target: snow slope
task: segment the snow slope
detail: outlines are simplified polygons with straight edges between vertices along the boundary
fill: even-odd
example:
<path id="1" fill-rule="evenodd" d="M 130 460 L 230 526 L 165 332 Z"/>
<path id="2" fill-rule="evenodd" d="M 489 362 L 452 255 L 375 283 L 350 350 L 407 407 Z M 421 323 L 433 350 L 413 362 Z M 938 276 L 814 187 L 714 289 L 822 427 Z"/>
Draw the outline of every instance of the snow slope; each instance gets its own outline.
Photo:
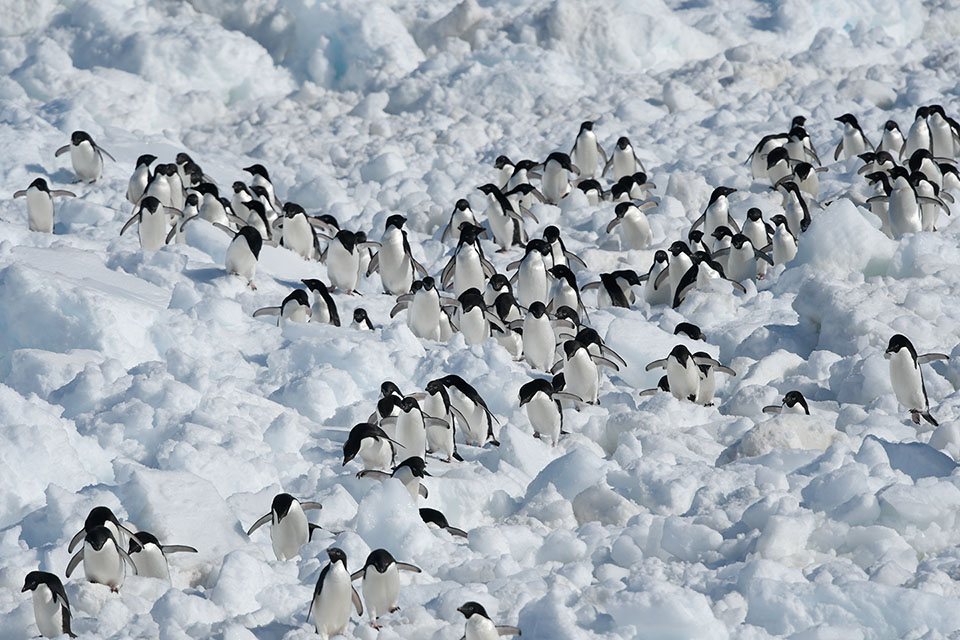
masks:
<path id="1" fill-rule="evenodd" d="M 555 450 L 534 437 L 516 393 L 532 374 L 492 340 L 477 346 L 423 342 L 412 334 L 375 277 L 360 284 L 361 298 L 335 294 L 342 319 L 362 304 L 378 327 L 372 334 L 317 324 L 280 327 L 251 313 L 280 302 L 303 277 L 326 277 L 326 267 L 279 248 L 264 248 L 254 291 L 222 269 L 228 238 L 205 224 L 190 225 L 186 244 L 144 253 L 133 234 L 117 235 L 131 210 L 123 195 L 137 155 L 150 152 L 169 162 L 183 149 L 223 186 L 247 177 L 240 169 L 256 161 L 268 167 L 279 195 L 378 238 L 388 214 L 406 214 L 415 255 L 437 276 L 448 258 L 439 233 L 461 196 L 484 210 L 477 186 L 493 179 L 496 155 L 542 160 L 551 150 L 569 151 L 581 120 L 592 119 L 604 147 L 627 134 L 657 185 L 662 206 L 650 215 L 656 247 L 621 252 L 619 238 L 603 233 L 614 206 L 591 207 L 580 194 L 534 209 L 542 227 L 555 222 L 588 265 L 579 282 L 615 268 L 648 269 L 654 250 L 679 237 L 699 215 L 715 185 L 735 186 L 734 217 L 760 205 L 768 219 L 780 200 L 742 164 L 757 140 L 802 114 L 822 158 L 829 158 L 842 130 L 832 118 L 852 111 L 874 139 L 888 118 L 908 130 L 916 106 L 936 102 L 957 116 L 960 18 L 951 3 L 844 0 L 805 3 L 545 0 L 376 2 L 280 0 L 162 2 L 7 0 L 0 32 L 0 193 L 11 194 L 39 176 L 80 196 L 58 201 L 54 236 L 28 232 L 24 200 L 0 200 L 0 591 L 0 639 L 37 633 L 23 575 L 38 568 L 64 575 L 68 543 L 90 509 L 101 504 L 167 543 L 194 545 L 200 552 L 171 557 L 171 582 L 129 576 L 119 596 L 76 575 L 65 583 L 81 638 L 316 638 L 305 612 L 329 545 L 344 549 L 353 572 L 377 546 L 424 571 L 403 576 L 399 612 L 385 617 L 379 634 L 354 615 L 347 637 L 457 639 L 464 633 L 459 605 L 477 599 L 499 623 L 520 626 L 524 638 L 942 638 L 960 628 L 960 481 L 953 462 L 959 458 L 960 233 L 949 217 L 938 231 L 888 241 L 871 215 L 841 197 L 869 194 L 854 161 L 831 163 L 820 190 L 833 205 L 816 211 L 797 260 L 733 297 L 724 287 L 692 293 L 679 308 L 590 309 L 591 323 L 630 364 L 601 387 L 601 405 L 565 414 L 567 435 Z M 347 430 L 370 414 L 386 378 L 410 393 L 448 372 L 474 383 L 500 421 L 500 448 L 460 446 L 465 463 L 429 462 L 429 505 L 470 534 L 466 541 L 425 527 L 403 486 L 356 478 L 358 462 L 340 466 Z M 721 383 L 716 407 L 697 407 L 663 394 L 639 398 L 661 375 L 643 368 L 677 344 L 672 328 L 683 319 L 701 326 L 715 355 L 739 374 Z M 892 393 L 883 350 L 894 332 L 906 333 L 921 352 L 943 351 L 953 358 L 923 368 L 938 430 L 918 432 Z M 275 561 L 267 529 L 244 535 L 280 490 L 325 505 L 310 517 L 324 527 L 293 562 Z M 793 388 L 804 392 L 815 415 L 794 434 L 756 431 L 737 459 L 717 465 L 722 453 L 767 419 L 759 410 Z M 73 185 L 68 156 L 53 156 L 74 129 L 84 129 L 116 158 L 96 185 Z M 520 255 L 488 248 L 500 271 Z"/>

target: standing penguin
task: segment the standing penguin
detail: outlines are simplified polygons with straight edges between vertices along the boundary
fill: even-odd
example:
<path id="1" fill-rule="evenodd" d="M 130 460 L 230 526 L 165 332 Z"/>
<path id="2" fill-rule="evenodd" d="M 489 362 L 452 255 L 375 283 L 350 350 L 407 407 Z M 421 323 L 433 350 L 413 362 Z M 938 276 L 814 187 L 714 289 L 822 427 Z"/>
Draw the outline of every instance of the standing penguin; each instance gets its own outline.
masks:
<path id="1" fill-rule="evenodd" d="M 517 627 L 501 625 L 495 625 L 488 615 L 483 606 L 476 602 L 471 601 L 466 603 L 457 609 L 467 620 L 463 640 L 496 640 L 500 636 L 521 636 L 521 632 Z"/>
<path id="2" fill-rule="evenodd" d="M 508 182 L 514 171 L 515 165 L 510 159 L 510 158 L 504 155 L 499 155 L 494 162 L 494 166 L 498 171 L 498 185 L 502 190 L 506 187 Z"/>
<path id="3" fill-rule="evenodd" d="M 929 151 L 931 148 L 931 134 L 927 118 L 930 110 L 925 106 L 920 106 L 915 113 L 915 119 L 908 133 L 903 146 L 899 150 L 900 157 L 911 157 L 916 151 L 921 149 Z"/>
<path id="4" fill-rule="evenodd" d="M 638 171 L 647 172 L 641 161 L 637 157 L 629 140 L 626 136 L 622 136 L 617 141 L 615 148 L 610 157 L 606 162 L 601 175 L 605 175 L 609 168 L 613 166 L 614 171 L 613 176 L 614 181 L 618 181 L 623 177 L 632 175 Z"/>
<path id="5" fill-rule="evenodd" d="M 562 362 L 563 374 L 565 382 L 564 390 L 588 404 L 599 404 L 599 372 L 598 365 L 605 365 L 619 372 L 619 367 L 613 362 L 605 357 L 593 354 L 586 345 L 575 339 L 566 341 L 563 346 L 564 352 L 564 358 Z"/>
<path id="6" fill-rule="evenodd" d="M 856 117 L 849 113 L 833 119 L 844 124 L 844 128 L 842 138 L 835 151 L 834 156 L 835 161 L 839 159 L 842 152 L 844 160 L 856 156 L 874 148 L 865 135 L 860 126 Z"/>
<path id="7" fill-rule="evenodd" d="M 46 638 L 55 638 L 65 634 L 72 638 L 78 637 L 71 631 L 71 614 L 67 595 L 60 579 L 54 574 L 42 571 L 31 571 L 27 575 L 21 592 L 32 591 L 32 599 L 36 622 L 40 635 Z"/>
<path id="8" fill-rule="evenodd" d="M 580 398 L 555 387 L 556 377 L 553 381 L 541 378 L 529 381 L 520 387 L 519 394 L 519 405 L 525 407 L 528 419 L 534 430 L 534 437 L 546 439 L 552 447 L 556 447 L 563 427 L 563 419 L 561 399 L 579 402 Z"/>
<path id="9" fill-rule="evenodd" d="M 557 309 L 562 306 L 568 306 L 578 311 L 581 315 L 586 316 L 586 310 L 580 297 L 580 293 L 576 278 L 572 271 L 566 265 L 556 265 L 547 271 L 554 277 L 554 286 L 550 304 L 552 309 Z"/>
<path id="10" fill-rule="evenodd" d="M 568 266 L 572 263 L 577 263 L 580 267 L 587 268 L 585 262 L 577 255 L 567 249 L 563 241 L 559 227 L 555 225 L 549 225 L 543 229 L 543 240 L 549 244 L 552 260 L 546 260 L 548 267 L 560 265 Z"/>
<path id="11" fill-rule="evenodd" d="M 402 449 L 405 457 L 416 456 L 420 458 L 425 458 L 426 448 L 426 431 L 427 425 L 443 422 L 444 426 L 448 426 L 444 420 L 425 415 L 416 399 L 410 395 L 401 399 L 399 405 L 399 414 L 395 417 L 384 418 L 380 423 L 391 428 L 394 434 L 393 439 Z"/>
<path id="12" fill-rule="evenodd" d="M 702 224 L 705 237 L 712 236 L 716 229 L 721 226 L 727 226 L 735 232 L 740 232 L 739 226 L 730 214 L 728 196 L 737 191 L 733 188 L 724 186 L 715 188 L 711 194 L 708 204 L 704 212 L 693 224 L 691 228 L 695 229 Z"/>
<path id="13" fill-rule="evenodd" d="M 709 364 L 715 366 L 722 366 L 710 357 L 696 356 L 690 352 L 686 346 L 681 344 L 674 347 L 667 358 L 648 363 L 645 370 L 649 371 L 656 368 L 666 368 L 670 392 L 678 399 L 696 402 L 700 384 L 700 373 L 699 364 Z"/>
<path id="14" fill-rule="evenodd" d="M 151 180 L 150 164 L 156 160 L 156 156 L 145 154 L 138 157 L 134 171 L 129 179 L 126 197 L 133 204 L 138 204 L 140 199 L 144 194 L 147 187 Z"/>
<path id="15" fill-rule="evenodd" d="M 770 266 L 774 266 L 774 261 L 771 257 L 757 249 L 745 234 L 740 233 L 732 236 L 730 246 L 713 254 L 713 258 L 717 259 L 722 257 L 726 257 L 724 272 L 727 278 L 738 282 L 753 279 L 757 276 L 760 262 L 765 262 Z"/>
<path id="16" fill-rule="evenodd" d="M 315 627 L 322 640 L 327 640 L 331 637 L 343 633 L 349 621 L 351 604 L 356 610 L 358 615 L 362 615 L 363 609 L 359 595 L 353 587 L 351 577 L 346 567 L 347 559 L 346 555 L 341 549 L 334 547 L 327 550 L 330 562 L 321 570 L 307 614 L 308 620 L 313 613 Z"/>
<path id="17" fill-rule="evenodd" d="M 491 337 L 491 326 L 503 333 L 506 329 L 496 316 L 488 311 L 487 307 L 479 290 L 472 288 L 461 293 L 456 302 L 449 305 L 456 308 L 455 325 L 458 331 L 462 333 L 468 345 L 482 344 L 487 338 Z"/>
<path id="18" fill-rule="evenodd" d="M 95 182 L 101 178 L 103 166 L 103 154 L 113 161 L 116 161 L 109 153 L 95 143 L 88 133 L 78 130 L 71 133 L 71 143 L 56 150 L 55 158 L 69 151 L 74 172 L 77 176 L 77 182 Z"/>
<path id="19" fill-rule="evenodd" d="M 632 202 L 622 202 L 617 204 L 615 208 L 615 218 L 606 226 L 606 233 L 611 233 L 615 227 L 619 226 L 622 233 L 625 248 L 633 250 L 644 249 L 650 245 L 653 235 L 644 210 L 655 206 L 654 202 L 648 201 L 638 205 Z"/>
<path id="20" fill-rule="evenodd" d="M 413 334 L 422 339 L 441 340 L 441 317 L 443 313 L 440 304 L 441 299 L 433 278 L 427 275 L 422 281 L 416 282 L 411 285 L 412 293 L 401 295 L 390 314 L 391 319 L 403 309 L 407 309 L 407 324 Z"/>
<path id="21" fill-rule="evenodd" d="M 548 281 L 545 260 L 550 254 L 550 246 L 542 239 L 533 239 L 526 245 L 524 258 L 508 265 L 508 268 L 517 268 L 517 273 L 513 276 L 516 281 L 517 301 L 521 306 L 528 307 L 536 302 L 546 302 L 548 293 Z"/>
<path id="22" fill-rule="evenodd" d="M 468 289 L 475 288 L 479 290 L 484 289 L 487 279 L 496 273 L 495 267 L 485 258 L 479 239 L 480 235 L 485 232 L 482 227 L 465 222 L 460 224 L 459 233 L 459 239 L 457 247 L 441 273 L 441 282 L 443 287 L 449 288 L 452 282 L 454 294 L 458 296 Z"/>
<path id="23" fill-rule="evenodd" d="M 500 247 L 499 252 L 506 252 L 509 246 L 522 244 L 520 224 L 521 218 L 504 194 L 495 185 L 487 183 L 476 188 L 487 196 L 487 206 L 485 212 L 495 241 Z"/>
<path id="24" fill-rule="evenodd" d="M 449 394 L 451 404 L 460 414 L 462 426 L 460 430 L 466 443 L 477 446 L 483 446 L 487 441 L 491 442 L 496 446 L 500 445 L 494 434 L 492 424 L 494 418 L 483 399 L 475 388 L 458 375 L 450 374 L 434 381 L 445 386 Z"/>
<path id="25" fill-rule="evenodd" d="M 170 207 L 162 205 L 158 199 L 149 195 L 142 198 L 138 206 L 138 210 L 123 226 L 120 232 L 121 237 L 125 231 L 136 222 L 139 222 L 138 228 L 140 244 L 142 249 L 155 252 L 165 246 L 168 233 L 167 227 L 169 211 L 179 215 L 179 211 Z"/>
<path id="26" fill-rule="evenodd" d="M 543 172 L 541 180 L 541 191 L 546 202 L 552 204 L 558 204 L 560 200 L 571 191 L 569 173 L 580 175 L 580 170 L 576 165 L 572 164 L 568 155 L 560 152 L 550 153 L 543 164 Z"/>
<path id="27" fill-rule="evenodd" d="M 921 417 L 934 426 L 939 425 L 930 413 L 928 396 L 924 384 L 920 365 L 938 360 L 948 360 L 949 356 L 937 353 L 931 353 L 919 355 L 909 339 L 901 334 L 895 334 L 889 341 L 884 357 L 890 361 L 890 370 L 891 382 L 898 402 L 910 411 L 912 421 L 919 426 Z"/>
<path id="28" fill-rule="evenodd" d="M 425 386 L 425 393 L 422 397 L 424 415 L 439 419 L 439 421 L 428 421 L 426 425 L 426 434 L 427 452 L 436 454 L 445 455 L 444 461 L 450 463 L 453 459 L 463 461 L 456 448 L 455 437 L 454 416 L 463 422 L 464 418 L 452 405 L 446 388 L 439 381 L 432 381 Z"/>
<path id="29" fill-rule="evenodd" d="M 119 522 L 112 510 L 105 506 L 96 506 L 88 514 L 84 522 L 83 528 L 74 535 L 68 546 L 68 553 L 72 553 L 75 547 L 83 541 L 87 533 L 100 526 L 105 526 L 113 535 L 116 540 L 122 544 L 125 540 L 125 535 L 137 539 L 137 536 L 130 529 Z"/>
<path id="30" fill-rule="evenodd" d="M 904 138 L 896 121 L 888 120 L 885 124 L 880 144 L 876 147 L 876 152 L 885 151 L 889 153 L 899 153 L 904 144 Z"/>
<path id="31" fill-rule="evenodd" d="M 597 173 L 601 160 L 605 167 L 608 158 L 599 143 L 596 135 L 593 131 L 594 124 L 591 120 L 581 123 L 579 131 L 570 153 L 571 160 L 581 169 L 581 178 L 588 179 L 593 178 Z"/>
<path id="32" fill-rule="evenodd" d="M 343 466 L 359 455 L 365 469 L 378 469 L 392 468 L 395 456 L 395 446 L 402 446 L 387 436 L 385 431 L 377 425 L 368 422 L 356 424 L 351 430 L 343 447 Z"/>
<path id="33" fill-rule="evenodd" d="M 380 241 L 380 251 L 373 257 L 367 270 L 367 277 L 375 271 L 379 271 L 384 290 L 388 294 L 398 296 L 409 292 L 414 278 L 414 270 L 420 272 L 424 276 L 428 275 L 425 268 L 413 258 L 406 232 L 403 227 L 407 220 L 404 216 L 395 214 L 388 217 L 385 224 L 385 230 Z"/>
<path id="34" fill-rule="evenodd" d="M 262 245 L 262 235 L 253 227 L 248 225 L 235 232 L 224 225 L 216 223 L 214 225 L 229 235 L 233 238 L 227 249 L 225 257 L 225 266 L 228 274 L 237 275 L 247 280 L 248 285 L 251 289 L 257 290 L 253 280 L 255 276 L 259 255 Z"/>
<path id="35" fill-rule="evenodd" d="M 645 276 L 644 299 L 649 305 L 667 304 L 672 299 L 669 285 L 662 282 L 661 274 L 666 272 L 669 265 L 669 257 L 667 252 L 662 250 L 657 250 L 654 255 L 654 259 L 649 270 Z"/>
<path id="36" fill-rule="evenodd" d="M 379 630 L 378 617 L 399 610 L 397 604 L 399 597 L 399 570 L 421 573 L 421 569 L 411 564 L 397 562 L 393 556 L 385 549 L 376 549 L 369 554 L 363 568 L 351 575 L 351 581 L 362 578 L 362 587 L 363 599 L 366 604 L 371 621 L 371 627 Z"/>
<path id="37" fill-rule="evenodd" d="M 331 283 L 334 287 L 352 295 L 358 283 L 360 258 L 359 250 L 368 246 L 380 246 L 374 242 L 358 242 L 355 232 L 347 230 L 339 230 L 333 238 L 325 234 L 319 234 L 331 241 L 324 252 L 328 273 Z"/>
<path id="38" fill-rule="evenodd" d="M 712 406 L 716 388 L 716 384 L 715 371 L 725 373 L 736 377 L 736 373 L 728 367 L 722 365 L 705 352 L 697 352 L 692 355 L 697 362 L 699 370 L 699 385 L 696 400 L 697 403 L 705 406 Z"/>
<path id="39" fill-rule="evenodd" d="M 466 199 L 459 199 L 456 203 L 453 211 L 447 225 L 445 226 L 441 236 L 441 241 L 445 242 L 448 236 L 452 234 L 458 234 L 462 223 L 467 222 L 474 226 L 478 226 L 478 223 L 469 203 Z"/>
<path id="40" fill-rule="evenodd" d="M 772 257 L 775 265 L 784 264 L 789 262 L 796 256 L 798 249 L 797 239 L 791 230 L 785 216 L 781 214 L 777 214 L 771 218 L 771 222 L 774 226 L 774 231 L 771 243 L 772 247 Z"/>
<path id="41" fill-rule="evenodd" d="M 281 206 L 280 202 L 276 196 L 274 186 L 265 167 L 260 164 L 254 164 L 242 170 L 252 175 L 251 186 L 261 187 L 265 190 L 272 205 L 279 210 Z"/>
<path id="42" fill-rule="evenodd" d="M 549 371 L 554 362 L 554 356 L 556 349 L 556 335 L 544 304 L 538 301 L 531 304 L 522 324 L 523 346 L 523 355 L 528 364 L 535 370 Z"/>
<path id="43" fill-rule="evenodd" d="M 184 545 L 161 545 L 157 537 L 146 531 L 137 531 L 137 537 L 144 544 L 140 544 L 134 539 L 129 540 L 128 554 L 135 564 L 140 576 L 164 579 L 169 579 L 169 574 L 166 556 L 171 553 L 184 552 L 197 553 L 197 549 Z"/>
<path id="44" fill-rule="evenodd" d="M 76 194 L 66 190 L 57 190 L 51 191 L 43 178 L 37 178 L 24 190 L 20 190 L 14 193 L 13 198 L 27 197 L 28 227 L 30 231 L 53 233 L 54 223 L 53 219 L 54 211 L 53 196 L 63 196 L 76 197 Z"/>
<path id="45" fill-rule="evenodd" d="M 125 563 L 130 565 L 136 575 L 138 571 L 136 565 L 108 528 L 102 525 L 93 528 L 85 534 L 83 548 L 72 557 L 68 565 L 65 574 L 68 579 L 79 563 L 83 563 L 85 576 L 88 581 L 109 586 L 113 592 L 117 592 L 124 582 L 125 574 Z"/>
<path id="46" fill-rule="evenodd" d="M 311 307 L 311 322 L 317 322 L 328 323 L 336 327 L 340 327 L 340 320 L 336 304 L 329 292 L 326 284 L 317 279 L 306 279 L 301 281 L 308 289 L 314 293 L 314 301 Z"/>
<path id="47" fill-rule="evenodd" d="M 283 205 L 282 211 L 283 215 L 277 218 L 272 224 L 273 228 L 281 227 L 282 232 L 280 244 L 308 260 L 316 258 L 320 255 L 319 241 L 314 227 L 302 206 L 292 202 L 288 202 Z"/>
<path id="48" fill-rule="evenodd" d="M 268 523 L 272 524 L 270 533 L 274 552 L 278 560 L 284 561 L 297 556 L 301 546 L 309 541 L 313 533 L 319 526 L 308 522 L 304 510 L 322 509 L 322 504 L 315 502 L 301 502 L 288 493 L 280 493 L 275 496 L 272 503 L 270 512 L 258 519 L 246 532 L 248 537 L 258 528 Z"/>

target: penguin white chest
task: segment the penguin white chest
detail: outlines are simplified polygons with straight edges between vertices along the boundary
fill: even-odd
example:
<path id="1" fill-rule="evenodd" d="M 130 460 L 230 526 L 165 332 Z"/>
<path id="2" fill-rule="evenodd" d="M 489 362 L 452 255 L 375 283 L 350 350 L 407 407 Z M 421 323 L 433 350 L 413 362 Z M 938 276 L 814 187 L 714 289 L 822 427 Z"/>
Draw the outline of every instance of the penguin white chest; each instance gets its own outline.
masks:
<path id="1" fill-rule="evenodd" d="M 686 366 L 681 365 L 679 361 L 672 357 L 667 359 L 667 365 L 666 369 L 668 381 L 671 393 L 678 399 L 687 400 L 695 400 L 697 396 L 699 388 L 699 375 L 696 364 L 693 362 L 692 358 L 688 359 Z"/>
<path id="2" fill-rule="evenodd" d="M 466 343 L 469 345 L 479 344 L 485 341 L 489 334 L 489 325 L 483 311 L 480 307 L 474 307 L 468 311 L 458 310 L 458 327 L 464 336 Z"/>
<path id="3" fill-rule="evenodd" d="M 385 291 L 393 295 L 401 295 L 409 291 L 413 280 L 413 267 L 404 249 L 402 232 L 398 229 L 392 227 L 384 236 L 381 241 L 381 248 L 379 252 L 379 270 Z"/>
<path id="4" fill-rule="evenodd" d="M 313 239 L 313 232 L 310 225 L 305 216 L 299 214 L 294 216 L 284 218 L 282 228 L 282 236 L 284 246 L 293 251 L 305 259 L 309 259 L 313 257 L 314 252 Z"/>
<path id="5" fill-rule="evenodd" d="M 54 601 L 53 593 L 47 585 L 39 584 L 33 591 L 32 599 L 36 622 L 42 637 L 53 638 L 60 636 L 63 632 L 63 617 L 60 604 Z"/>
<path id="6" fill-rule="evenodd" d="M 399 573 L 395 564 L 391 564 L 383 574 L 379 573 L 374 566 L 368 566 L 364 574 L 362 586 L 363 598 L 372 620 L 391 612 L 397 605 L 399 594 Z"/>
<path id="7" fill-rule="evenodd" d="M 775 264 L 784 264 L 789 262 L 796 256 L 797 250 L 797 243 L 794 237 L 784 227 L 778 227 L 773 239 L 773 259 Z"/>
<path id="8" fill-rule="evenodd" d="M 566 360 L 563 368 L 566 385 L 566 390 L 588 403 L 596 403 L 598 398 L 599 373 L 596 365 L 590 357 L 587 349 L 579 349 L 571 358 Z"/>
<path id="9" fill-rule="evenodd" d="M 257 259 L 251 251 L 246 239 L 242 236 L 238 235 L 233 239 L 228 247 L 225 258 L 225 265 L 228 273 L 238 275 L 252 282 L 255 276 L 257 264 Z"/>
<path id="10" fill-rule="evenodd" d="M 165 244 L 168 222 L 166 213 L 162 207 L 158 207 L 154 213 L 145 208 L 141 208 L 140 220 L 138 230 L 141 248 L 148 251 L 155 251 L 161 249 Z"/>
<path id="11" fill-rule="evenodd" d="M 403 446 L 400 454 L 403 459 L 413 456 L 425 458 L 426 437 L 425 428 L 422 416 L 418 410 L 414 409 L 408 412 L 401 412 L 397 418 L 395 440 Z"/>
<path id="12" fill-rule="evenodd" d="M 483 290 L 485 283 L 485 279 L 479 255 L 473 246 L 463 246 L 457 254 L 455 262 L 454 285 L 454 291 L 456 296 L 460 295 L 469 288 L 476 288 L 479 290 Z"/>
<path id="13" fill-rule="evenodd" d="M 94 549 L 91 545 L 85 543 L 83 561 L 84 570 L 86 579 L 91 582 L 107 585 L 114 588 L 118 588 L 124 583 L 125 571 L 124 561 L 113 542 L 108 540 L 99 551 Z"/>
<path id="14" fill-rule="evenodd" d="M 499 637 L 496 627 L 492 621 L 485 617 L 478 614 L 473 614 L 467 621 L 465 628 L 465 640 L 497 640 Z"/>
<path id="15" fill-rule="evenodd" d="M 625 150 L 618 147 L 614 150 L 613 155 L 614 182 L 626 176 L 631 175 L 636 172 L 636 163 L 632 147 L 628 146 Z"/>
<path id="16" fill-rule="evenodd" d="M 53 233 L 53 214 L 54 210 L 52 197 L 48 193 L 36 188 L 28 188 L 27 193 L 28 226 L 31 231 L 35 231 L 49 233 Z"/>
<path id="17" fill-rule="evenodd" d="M 102 173 L 103 163 L 101 155 L 90 142 L 84 141 L 77 145 L 70 145 L 70 151 L 71 159 L 74 170 L 77 176 L 80 181 L 92 182 L 98 180 Z"/>
<path id="18" fill-rule="evenodd" d="M 636 209 L 624 215 L 624 217 L 620 225 L 625 243 L 628 249 L 643 249 L 648 247 L 652 241 L 652 232 L 646 215 L 638 209 Z"/>
<path id="19" fill-rule="evenodd" d="M 581 170 L 581 177 L 585 179 L 594 177 L 598 169 L 599 155 L 596 136 L 592 131 L 585 131 L 577 138 L 573 154 L 573 161 Z"/>
<path id="20" fill-rule="evenodd" d="M 517 285 L 517 301 L 521 306 L 528 307 L 533 303 L 538 301 L 546 303 L 547 298 L 547 291 L 548 287 L 546 269 L 542 256 L 538 254 L 530 254 L 522 261 L 519 267 Z"/>
<path id="21" fill-rule="evenodd" d="M 528 419 L 535 432 L 545 437 L 552 445 L 556 445 L 559 438 L 561 425 L 561 415 L 555 401 L 539 390 L 526 405 Z"/>
<path id="22" fill-rule="evenodd" d="M 284 561 L 299 555 L 300 547 L 308 541 L 309 535 L 309 525 L 305 514 L 298 502 L 292 502 L 286 515 L 271 526 L 271 537 L 273 549 L 278 560 Z"/>
<path id="23" fill-rule="evenodd" d="M 335 562 L 330 568 L 325 576 L 320 594 L 314 599 L 312 608 L 317 633 L 326 638 L 343 632 L 349 620 L 352 603 L 352 589 L 350 577 L 340 562 Z"/>
<path id="24" fill-rule="evenodd" d="M 925 410 L 927 406 L 920 369 L 907 349 L 901 349 L 891 355 L 889 363 L 891 383 L 899 403 L 909 409 Z"/>
<path id="25" fill-rule="evenodd" d="M 435 289 L 429 290 L 421 289 L 415 294 L 408 311 L 407 320 L 412 332 L 418 337 L 433 340 L 439 340 L 440 311 L 439 302 L 439 295 Z"/>
<path id="26" fill-rule="evenodd" d="M 143 577 L 150 577 L 164 579 L 169 577 L 168 569 L 166 560 L 160 548 L 151 543 L 148 543 L 138 552 L 131 554 L 131 558 L 137 567 L 139 575 Z"/>
<path id="27" fill-rule="evenodd" d="M 349 252 L 339 241 L 333 240 L 328 247 L 327 260 L 328 274 L 332 284 L 337 288 L 350 293 L 356 288 L 358 279 L 359 257 L 357 251 Z"/>
<path id="28" fill-rule="evenodd" d="M 549 370 L 554 363 L 554 355 L 556 348 L 556 336 L 549 321 L 545 315 L 539 318 L 529 315 L 524 319 L 523 332 L 523 351 L 525 359 L 533 368 L 545 371 Z"/>
<path id="29" fill-rule="evenodd" d="M 373 469 L 377 470 L 386 469 L 392 466 L 393 455 L 390 442 L 382 438 L 364 438 L 361 442 L 358 454 L 364 465 L 364 469 Z"/>

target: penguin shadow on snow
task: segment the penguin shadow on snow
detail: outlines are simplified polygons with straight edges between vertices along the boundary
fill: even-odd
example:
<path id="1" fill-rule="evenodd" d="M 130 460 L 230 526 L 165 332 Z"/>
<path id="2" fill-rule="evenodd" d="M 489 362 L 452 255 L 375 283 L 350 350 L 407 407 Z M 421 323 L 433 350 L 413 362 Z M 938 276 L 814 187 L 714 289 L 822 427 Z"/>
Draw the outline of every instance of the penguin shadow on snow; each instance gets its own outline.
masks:
<path id="1" fill-rule="evenodd" d="M 37 164 L 27 164 L 24 168 L 31 174 L 38 175 L 47 178 L 48 182 L 66 185 L 73 184 L 76 178 L 75 174 L 70 170 L 66 168 L 60 168 L 52 173 L 44 166 Z M 83 194 L 77 193 L 78 197 Z"/>

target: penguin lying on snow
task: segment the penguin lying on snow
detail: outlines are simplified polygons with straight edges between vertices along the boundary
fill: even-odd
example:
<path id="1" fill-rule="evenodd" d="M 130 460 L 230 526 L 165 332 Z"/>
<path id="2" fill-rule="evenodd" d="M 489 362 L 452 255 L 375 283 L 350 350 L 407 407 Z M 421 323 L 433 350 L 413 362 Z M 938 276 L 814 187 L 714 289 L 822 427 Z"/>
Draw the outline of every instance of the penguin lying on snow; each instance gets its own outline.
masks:
<path id="1" fill-rule="evenodd" d="M 762 408 L 762 413 L 772 414 L 793 413 L 811 415 L 806 400 L 801 392 L 794 390 L 785 394 L 779 405 L 769 405 Z"/>
<path id="2" fill-rule="evenodd" d="M 366 469 L 377 469 L 392 468 L 395 457 L 395 445 L 400 447 L 399 443 L 389 437 L 384 430 L 375 424 L 368 422 L 355 425 L 351 430 L 343 447 L 343 466 L 359 455 Z"/>
<path id="3" fill-rule="evenodd" d="M 304 510 L 322 509 L 322 504 L 315 502 L 301 502 L 289 494 L 285 493 L 280 493 L 273 499 L 270 512 L 258 519 L 246 532 L 249 537 L 258 528 L 268 523 L 272 523 L 271 534 L 272 545 L 277 559 L 283 561 L 297 556 L 301 546 L 310 540 L 314 531 L 321 528 L 319 526 L 308 522 Z"/>
<path id="4" fill-rule="evenodd" d="M 78 637 L 71 631 L 71 614 L 67 595 L 59 578 L 52 573 L 41 571 L 31 571 L 27 575 L 21 592 L 32 591 L 32 598 L 36 622 L 41 635 L 46 638 L 55 638 L 65 634 L 72 638 Z"/>
<path id="5" fill-rule="evenodd" d="M 258 309 L 253 313 L 253 317 L 270 316 L 277 316 L 277 325 L 281 326 L 282 322 L 286 322 L 307 323 L 311 318 L 312 312 L 308 295 L 303 289 L 296 289 L 286 296 L 280 306 L 265 307 Z"/>
<path id="6" fill-rule="evenodd" d="M 703 353 L 692 354 L 686 346 L 681 344 L 674 347 L 666 358 L 649 363 L 644 370 L 649 371 L 656 368 L 667 368 L 667 380 L 670 392 L 677 398 L 697 402 L 701 382 L 700 367 L 708 365 L 731 375 L 736 375 L 732 370 L 722 365 L 714 359 Z"/>
<path id="7" fill-rule="evenodd" d="M 449 525 L 447 520 L 443 513 L 435 509 L 429 508 L 420 508 L 419 513 L 421 518 L 427 525 L 433 525 L 437 528 L 444 529 L 453 536 L 467 538 L 468 536 L 467 532 Z"/>

